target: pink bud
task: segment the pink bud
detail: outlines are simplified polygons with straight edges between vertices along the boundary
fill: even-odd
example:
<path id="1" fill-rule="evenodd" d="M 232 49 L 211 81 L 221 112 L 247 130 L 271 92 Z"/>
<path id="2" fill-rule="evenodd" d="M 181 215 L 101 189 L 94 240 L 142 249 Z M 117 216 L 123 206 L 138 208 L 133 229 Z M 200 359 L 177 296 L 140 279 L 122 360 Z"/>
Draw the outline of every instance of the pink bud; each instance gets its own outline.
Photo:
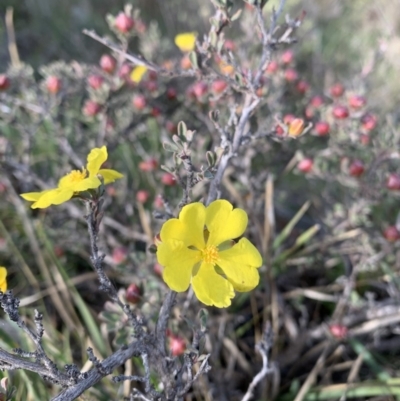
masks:
<path id="1" fill-rule="evenodd" d="M 100 66 L 102 70 L 108 73 L 113 73 L 116 67 L 116 62 L 115 58 L 110 55 L 106 54 L 102 56 L 100 60 Z"/>
<path id="2" fill-rule="evenodd" d="M 309 173 L 313 168 L 313 160 L 310 158 L 305 158 L 300 161 L 299 162 L 297 166 L 298 170 L 304 173 Z"/>
<path id="3" fill-rule="evenodd" d="M 114 23 L 117 30 L 122 33 L 126 33 L 130 31 L 134 27 L 134 23 L 133 19 L 121 11 L 115 19 Z"/>
<path id="4" fill-rule="evenodd" d="M 324 136 L 328 135 L 330 131 L 330 124 L 324 121 L 320 121 L 316 123 L 314 129 L 318 136 Z"/>
<path id="5" fill-rule="evenodd" d="M 55 76 L 49 76 L 46 80 L 46 89 L 47 89 L 49 93 L 56 94 L 61 90 L 62 83 L 60 78 L 59 78 Z"/>
<path id="6" fill-rule="evenodd" d="M 143 292 L 141 287 L 134 283 L 131 283 L 126 290 L 125 297 L 126 295 L 126 299 L 129 303 L 136 304 L 141 300 Z"/>

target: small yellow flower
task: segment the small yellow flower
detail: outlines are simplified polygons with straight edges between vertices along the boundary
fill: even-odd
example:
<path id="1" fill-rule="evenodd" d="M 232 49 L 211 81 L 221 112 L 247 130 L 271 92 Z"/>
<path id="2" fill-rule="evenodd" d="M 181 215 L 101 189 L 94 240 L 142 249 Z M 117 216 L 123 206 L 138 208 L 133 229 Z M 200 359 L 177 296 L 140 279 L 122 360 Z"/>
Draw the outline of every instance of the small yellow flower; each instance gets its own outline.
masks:
<path id="1" fill-rule="evenodd" d="M 130 79 L 135 83 L 140 83 L 144 75 L 147 71 L 147 67 L 143 66 L 136 66 L 132 71 L 130 75 Z"/>
<path id="2" fill-rule="evenodd" d="M 7 269 L 4 267 L 0 267 L 0 291 L 4 293 L 7 291 L 7 279 L 6 281 L 7 273 Z"/>
<path id="3" fill-rule="evenodd" d="M 193 32 L 189 32 L 187 33 L 183 33 L 176 35 L 175 39 L 175 43 L 178 48 L 183 52 L 189 52 L 193 50 L 194 50 L 196 41 L 197 33 Z"/>
<path id="4" fill-rule="evenodd" d="M 57 188 L 38 192 L 25 193 L 20 195 L 26 200 L 34 202 L 30 208 L 46 208 L 52 205 L 58 205 L 71 199 L 76 194 L 91 189 L 96 189 L 102 184 L 97 175 L 101 175 L 105 184 L 111 183 L 123 176 L 122 174 L 114 170 L 108 169 L 100 169 L 101 165 L 107 160 L 108 155 L 105 145 L 101 148 L 96 148 L 92 149 L 87 158 L 87 163 L 86 168 L 82 168 L 82 171 L 74 170 L 60 179 Z"/>
<path id="5" fill-rule="evenodd" d="M 220 70 L 222 74 L 230 76 L 231 75 L 234 73 L 234 67 L 232 65 L 228 64 L 223 61 L 221 61 L 219 65 Z"/>
<path id="6" fill-rule="evenodd" d="M 292 119 L 294 120 L 290 122 L 288 129 L 288 135 L 292 137 L 296 137 L 300 135 L 304 130 L 304 120 L 299 118 Z"/>
<path id="7" fill-rule="evenodd" d="M 234 208 L 227 200 L 218 200 L 213 202 L 207 207 L 200 203 L 192 203 L 182 208 L 178 218 L 169 219 L 162 227 L 160 234 L 161 243 L 157 246 L 157 257 L 159 264 L 165 267 L 163 273 L 163 279 L 172 290 L 179 292 L 186 291 L 191 283 L 195 294 L 202 303 L 222 308 L 229 306 L 234 295 L 234 290 L 241 292 L 246 292 L 255 288 L 259 281 L 259 274 L 257 269 L 262 265 L 262 258 L 259 252 L 249 240 L 242 238 L 236 243 L 232 240 L 242 235 L 246 229 L 248 218 L 245 210 Z"/>

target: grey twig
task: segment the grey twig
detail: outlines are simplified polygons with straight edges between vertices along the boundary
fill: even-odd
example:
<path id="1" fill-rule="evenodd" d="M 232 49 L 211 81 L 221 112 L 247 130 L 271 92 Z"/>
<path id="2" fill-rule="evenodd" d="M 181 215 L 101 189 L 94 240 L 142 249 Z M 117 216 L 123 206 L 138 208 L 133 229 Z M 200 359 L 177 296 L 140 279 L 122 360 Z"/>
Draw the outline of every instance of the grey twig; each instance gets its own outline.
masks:
<path id="1" fill-rule="evenodd" d="M 128 304 L 125 304 L 119 299 L 118 292 L 114 285 L 105 273 L 103 263 L 105 255 L 104 254 L 100 254 L 97 243 L 98 239 L 99 226 L 103 216 L 102 206 L 103 202 L 102 198 L 101 198 L 86 202 L 87 211 L 87 215 L 86 217 L 91 247 L 91 262 L 99 278 L 100 285 L 100 289 L 107 293 L 110 297 L 122 310 L 126 315 L 135 332 L 135 337 L 140 338 L 145 334 L 141 323 L 134 314 Z"/>
<path id="2" fill-rule="evenodd" d="M 264 331 L 263 337 L 260 342 L 256 345 L 256 349 L 260 354 L 262 358 L 262 367 L 258 374 L 254 377 L 248 388 L 246 393 L 241 401 L 249 401 L 253 396 L 254 391 L 259 382 L 269 373 L 272 372 L 268 365 L 268 354 L 270 349 L 272 345 L 272 329 L 270 325 L 271 324 L 267 324 Z"/>
<path id="3" fill-rule="evenodd" d="M 28 361 L 24 358 L 8 352 L 0 348 L 0 368 L 6 370 L 10 370 L 21 369 L 30 371 L 38 374 L 43 377 L 46 377 L 50 379 L 55 383 L 65 386 L 69 385 L 71 380 L 68 376 L 59 372 L 55 373 L 50 371 L 43 365 L 37 362 Z"/>
<path id="4" fill-rule="evenodd" d="M 238 123 L 236 126 L 231 146 L 227 149 L 225 151 L 221 158 L 215 175 L 211 183 L 207 200 L 207 205 L 213 201 L 218 198 L 219 189 L 225 171 L 229 163 L 229 160 L 236 155 L 241 143 L 242 138 L 245 134 L 245 128 L 248 121 L 252 113 L 259 103 L 260 99 L 252 96 L 248 94 L 245 100 L 245 105 Z"/>
<path id="5" fill-rule="evenodd" d="M 270 26 L 268 32 L 265 26 L 261 7 L 256 7 L 257 19 L 257 23 L 261 33 L 262 40 L 262 44 L 263 48 L 257 71 L 254 77 L 253 84 L 256 88 L 259 84 L 264 71 L 266 63 L 270 62 L 272 50 L 273 52 L 272 41 L 273 35 L 276 28 L 277 21 L 279 17 L 283 10 L 284 5 L 286 0 L 281 0 L 277 11 L 273 10 L 272 13 Z"/>
<path id="6" fill-rule="evenodd" d="M 174 305 L 177 293 L 174 291 L 170 290 L 167 295 L 160 310 L 160 311 L 156 327 L 156 339 L 157 343 L 162 349 L 159 350 L 165 354 L 164 346 L 166 337 L 166 331 L 169 318 L 172 307 Z"/>
<path id="7" fill-rule="evenodd" d="M 187 393 L 193 384 L 198 378 L 201 374 L 208 372 L 211 368 L 208 362 L 210 355 L 206 355 L 201 364 L 197 372 L 194 377 L 192 377 L 191 370 L 191 364 L 187 363 L 187 373 L 191 372 L 190 373 L 187 383 L 185 385 L 182 390 L 178 393 L 178 397 L 181 397 Z"/>
<path id="8" fill-rule="evenodd" d="M 120 48 L 115 44 L 113 42 L 98 35 L 92 30 L 83 29 L 83 33 L 88 36 L 109 48 L 115 52 L 123 56 L 126 60 L 130 61 L 136 65 L 140 66 L 144 66 L 151 70 L 159 73 L 163 70 L 155 64 L 148 61 L 142 57 L 134 55 L 127 54 L 125 49 Z"/>
<path id="9" fill-rule="evenodd" d="M 106 372 L 111 372 L 116 368 L 124 364 L 129 359 L 135 356 L 139 356 L 143 351 L 143 346 L 141 346 L 137 340 L 123 347 L 101 362 L 101 369 L 94 368 L 87 373 L 85 378 L 62 392 L 52 399 L 51 401 L 72 401 L 82 394 L 83 392 L 92 387 L 102 379 L 106 374 Z"/>
<path id="10" fill-rule="evenodd" d="M 8 291 L 5 293 L 0 293 L 1 306 L 5 313 L 9 316 L 10 320 L 14 322 L 25 332 L 35 345 L 36 350 L 32 352 L 27 352 L 16 348 L 14 351 L 16 355 L 11 354 L 3 350 L 0 355 L 0 363 L 10 364 L 9 369 L 20 368 L 24 368 L 23 366 L 24 360 L 20 357 L 35 358 L 37 362 L 34 364 L 28 361 L 25 361 L 30 370 L 34 368 L 41 372 L 43 376 L 59 384 L 66 385 L 70 384 L 71 378 L 59 371 L 55 363 L 49 359 L 42 346 L 42 338 L 44 331 L 42 323 L 43 316 L 36 309 L 34 320 L 36 328 L 36 332 L 28 327 L 19 314 L 18 308 L 19 306 L 19 299 L 13 296 L 12 291 Z M 14 366 L 12 358 L 15 357 Z"/>
<path id="11" fill-rule="evenodd" d="M 114 43 L 110 40 L 104 38 L 98 35 L 93 31 L 84 29 L 83 33 L 88 36 L 109 48 L 114 52 L 118 54 L 125 59 L 131 62 L 135 65 L 147 67 L 149 70 L 154 71 L 161 75 L 172 77 L 178 76 L 195 77 L 197 73 L 196 74 L 196 70 L 192 69 L 188 70 L 170 71 L 160 67 L 141 56 L 129 54 L 125 50 Z"/>

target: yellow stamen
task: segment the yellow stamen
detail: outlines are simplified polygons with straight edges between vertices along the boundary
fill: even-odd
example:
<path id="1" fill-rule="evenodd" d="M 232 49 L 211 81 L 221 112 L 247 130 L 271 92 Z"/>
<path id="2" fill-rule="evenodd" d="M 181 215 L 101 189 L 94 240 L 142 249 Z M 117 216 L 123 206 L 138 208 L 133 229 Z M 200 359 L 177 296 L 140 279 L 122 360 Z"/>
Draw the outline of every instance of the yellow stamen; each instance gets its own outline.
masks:
<path id="1" fill-rule="evenodd" d="M 82 171 L 76 170 L 71 171 L 71 172 L 60 179 L 59 183 L 59 187 L 62 188 L 68 187 L 84 180 L 87 176 L 87 171 L 88 170 L 84 169 Z"/>
<path id="2" fill-rule="evenodd" d="M 205 262 L 214 265 L 217 263 L 219 255 L 217 247 L 213 245 L 209 245 L 203 250 L 202 251 L 202 257 L 204 261 Z"/>

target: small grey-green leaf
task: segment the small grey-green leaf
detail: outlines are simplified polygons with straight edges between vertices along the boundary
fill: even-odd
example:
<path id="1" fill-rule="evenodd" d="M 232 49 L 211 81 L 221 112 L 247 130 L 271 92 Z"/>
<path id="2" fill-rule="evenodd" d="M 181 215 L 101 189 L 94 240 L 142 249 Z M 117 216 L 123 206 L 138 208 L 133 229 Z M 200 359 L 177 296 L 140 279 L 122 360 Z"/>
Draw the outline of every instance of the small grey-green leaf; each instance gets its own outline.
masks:
<path id="1" fill-rule="evenodd" d="M 215 164 L 216 158 L 214 153 L 210 151 L 207 151 L 206 153 L 206 157 L 208 165 L 211 167 L 213 167 Z"/>
<path id="2" fill-rule="evenodd" d="M 208 317 L 209 315 L 207 310 L 203 308 L 199 310 L 199 317 L 200 323 L 202 328 L 206 329 L 207 325 Z"/>
<path id="3" fill-rule="evenodd" d="M 189 143 L 190 142 L 191 142 L 193 138 L 195 131 L 188 130 L 186 133 L 185 137 Z"/>
<path id="4" fill-rule="evenodd" d="M 204 177 L 208 179 L 213 179 L 214 177 L 214 175 L 208 170 L 207 169 L 204 173 Z"/>
<path id="5" fill-rule="evenodd" d="M 239 73 L 235 73 L 235 80 L 241 87 L 243 84 L 243 78 L 241 74 Z"/>
<path id="6" fill-rule="evenodd" d="M 186 137 L 184 136 L 181 137 L 177 135 L 173 135 L 172 138 L 172 139 L 177 145 L 181 145 L 182 143 L 182 139 L 183 139 Z"/>
<path id="7" fill-rule="evenodd" d="M 160 168 L 165 171 L 172 174 L 174 170 L 164 165 L 161 165 Z"/>
<path id="8" fill-rule="evenodd" d="M 215 33 L 214 31 L 210 33 L 210 42 L 213 47 L 216 48 L 217 44 L 218 37 L 216 33 L 216 31 Z"/>
<path id="9" fill-rule="evenodd" d="M 177 128 L 177 132 L 180 137 L 184 137 L 186 135 L 187 127 L 184 121 L 180 121 L 178 124 Z"/>
<path id="10" fill-rule="evenodd" d="M 217 110 L 211 110 L 209 113 L 209 118 L 214 122 L 218 122 L 219 118 L 219 111 Z"/>
<path id="11" fill-rule="evenodd" d="M 231 18 L 231 20 L 232 22 L 238 19 L 240 16 L 242 12 L 242 9 L 239 9 Z"/>
<path id="12" fill-rule="evenodd" d="M 210 21 L 210 23 L 213 27 L 218 28 L 219 26 L 219 22 L 216 18 L 212 17 L 211 17 L 209 21 Z"/>
<path id="13" fill-rule="evenodd" d="M 152 254 L 156 254 L 157 250 L 157 246 L 153 244 L 149 246 L 147 250 Z"/>
<path id="14" fill-rule="evenodd" d="M 167 142 L 163 142 L 163 146 L 164 150 L 166 150 L 168 152 L 177 152 L 179 149 L 177 145 L 173 144 Z"/>
<path id="15" fill-rule="evenodd" d="M 189 59 L 193 67 L 193 68 L 198 69 L 198 62 L 197 55 L 195 51 L 191 51 L 189 55 Z"/>

